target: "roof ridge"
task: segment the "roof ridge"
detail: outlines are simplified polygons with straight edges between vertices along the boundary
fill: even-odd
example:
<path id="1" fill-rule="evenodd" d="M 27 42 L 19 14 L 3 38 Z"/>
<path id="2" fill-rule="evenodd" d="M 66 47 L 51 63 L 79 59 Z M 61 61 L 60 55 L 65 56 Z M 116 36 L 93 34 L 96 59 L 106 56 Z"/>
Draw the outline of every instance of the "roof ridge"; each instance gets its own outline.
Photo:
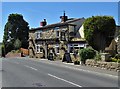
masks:
<path id="1" fill-rule="evenodd" d="M 75 21 L 85 19 L 83 18 L 74 18 L 71 20 L 67 20 L 67 21 L 62 23 L 62 22 L 55 23 L 46 25 L 46 26 L 35 28 L 31 29 L 31 31 L 33 30 L 37 30 L 40 29 L 38 30 L 42 29 L 41 30 L 48 27 L 54 27 L 56 25 L 66 25 L 70 23 Z"/>

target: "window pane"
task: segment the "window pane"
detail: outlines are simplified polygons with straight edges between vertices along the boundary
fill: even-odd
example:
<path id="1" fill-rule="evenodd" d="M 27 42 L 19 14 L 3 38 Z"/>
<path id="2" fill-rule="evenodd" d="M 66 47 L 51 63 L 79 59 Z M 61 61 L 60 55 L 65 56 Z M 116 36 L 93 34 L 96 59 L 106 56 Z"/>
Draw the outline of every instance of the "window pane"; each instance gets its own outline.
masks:
<path id="1" fill-rule="evenodd" d="M 64 42 L 65 38 L 65 32 L 61 32 L 61 40 L 63 40 Z"/>
<path id="2" fill-rule="evenodd" d="M 70 47 L 70 53 L 73 53 L 73 47 Z"/>
<path id="3" fill-rule="evenodd" d="M 80 49 L 83 49 L 85 47 L 80 47 Z"/>
<path id="4" fill-rule="evenodd" d="M 40 52 L 42 52 L 43 48 L 41 46 L 40 48 Z"/>
<path id="5" fill-rule="evenodd" d="M 59 53 L 59 47 L 56 47 L 56 53 Z"/>
<path id="6" fill-rule="evenodd" d="M 74 49 L 79 49 L 79 47 L 74 47 Z"/>
<path id="7" fill-rule="evenodd" d="M 36 48 L 36 52 L 39 52 L 39 46 L 37 44 Z"/>
<path id="8" fill-rule="evenodd" d="M 37 37 L 38 39 L 39 37 L 39 33 L 36 33 Z"/>
<path id="9" fill-rule="evenodd" d="M 42 37 L 42 33 L 39 33 L 39 38 Z"/>
<path id="10" fill-rule="evenodd" d="M 59 37 L 59 31 L 56 31 L 56 36 Z"/>

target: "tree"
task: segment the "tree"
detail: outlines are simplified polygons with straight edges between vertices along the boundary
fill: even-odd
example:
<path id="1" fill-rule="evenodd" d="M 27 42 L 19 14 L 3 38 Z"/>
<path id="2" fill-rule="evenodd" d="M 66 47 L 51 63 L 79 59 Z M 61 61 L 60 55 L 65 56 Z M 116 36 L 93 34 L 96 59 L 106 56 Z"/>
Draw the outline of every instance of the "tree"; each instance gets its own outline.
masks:
<path id="1" fill-rule="evenodd" d="M 24 20 L 22 15 L 18 14 L 11 14 L 8 16 L 8 20 L 5 26 L 4 31 L 3 41 L 5 48 L 5 54 L 9 52 L 14 49 L 14 44 L 17 38 L 18 39 L 21 41 L 21 47 L 26 48 L 28 48 L 28 36 L 29 32 L 28 34 L 29 28 L 28 23 Z"/>
<path id="2" fill-rule="evenodd" d="M 18 39 L 16 39 L 14 43 L 14 47 L 16 51 L 17 50 L 20 49 L 21 45 L 21 41 Z"/>
<path id="3" fill-rule="evenodd" d="M 3 44 L 1 48 L 2 53 L 2 57 L 5 57 L 5 53 L 4 46 Z"/>
<path id="4" fill-rule="evenodd" d="M 85 38 L 90 46 L 91 46 L 96 50 L 100 51 L 100 50 L 104 51 L 105 49 L 105 47 L 109 46 L 109 45 L 114 37 L 114 35 L 116 27 L 115 20 L 114 21 L 113 17 L 109 16 L 93 16 L 91 17 L 86 19 L 84 23 L 84 30 Z"/>

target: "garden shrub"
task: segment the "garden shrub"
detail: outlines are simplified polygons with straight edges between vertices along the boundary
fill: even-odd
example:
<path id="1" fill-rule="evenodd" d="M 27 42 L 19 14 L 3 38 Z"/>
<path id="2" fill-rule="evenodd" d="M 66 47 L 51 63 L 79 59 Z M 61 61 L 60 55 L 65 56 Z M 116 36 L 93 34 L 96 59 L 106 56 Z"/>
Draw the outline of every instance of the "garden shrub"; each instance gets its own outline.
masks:
<path id="1" fill-rule="evenodd" d="M 85 49 L 81 49 L 79 52 L 80 57 L 82 62 L 83 62 L 84 65 L 86 60 L 87 59 L 93 59 L 96 55 L 96 51 L 94 49 L 90 48 L 83 48 Z"/>
<path id="2" fill-rule="evenodd" d="M 120 54 L 116 54 L 115 57 L 116 59 L 120 59 Z"/>
<path id="3" fill-rule="evenodd" d="M 80 61 L 74 61 L 75 66 L 76 65 L 79 65 L 80 63 Z"/>
<path id="4" fill-rule="evenodd" d="M 95 60 L 98 61 L 102 60 L 101 59 L 101 54 L 98 52 L 96 52 Z"/>
<path id="5" fill-rule="evenodd" d="M 112 59 L 108 62 L 116 62 L 120 63 L 120 59 L 116 59 L 114 56 L 114 58 L 110 58 Z"/>

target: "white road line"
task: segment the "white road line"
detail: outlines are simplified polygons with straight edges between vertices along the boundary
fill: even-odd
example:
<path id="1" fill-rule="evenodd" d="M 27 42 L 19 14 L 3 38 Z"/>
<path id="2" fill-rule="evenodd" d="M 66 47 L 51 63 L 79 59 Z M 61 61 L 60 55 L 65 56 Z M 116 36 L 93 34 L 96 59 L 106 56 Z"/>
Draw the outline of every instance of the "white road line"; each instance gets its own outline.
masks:
<path id="1" fill-rule="evenodd" d="M 105 73 L 95 72 L 95 71 L 86 70 L 86 69 L 79 69 L 79 68 L 70 67 L 65 65 L 63 66 L 63 65 L 59 65 L 60 67 L 65 67 L 70 69 L 78 70 L 78 71 L 83 71 L 83 72 L 92 73 L 92 74 L 96 74 L 96 75 L 104 75 L 104 76 L 113 77 L 113 78 L 118 78 L 118 76 L 115 75 L 112 75 L 112 74 L 105 74 Z M 58 64 L 54 64 L 54 63 L 48 62 L 46 64 L 51 64 L 51 65 L 55 65 L 58 66 Z M 40 59 L 40 61 L 37 62 L 42 62 L 45 63 L 44 60 L 42 60 Z M 68 63 L 63 63 L 63 64 L 68 64 Z M 75 65 L 72 64 L 69 64 L 75 66 Z M 36 61 L 36 60 L 33 60 L 33 61 Z M 32 60 L 32 59 L 31 59 Z"/>
<path id="2" fill-rule="evenodd" d="M 30 68 L 33 70 L 37 71 L 37 69 L 29 66 L 28 65 L 24 65 L 25 67 Z"/>
<path id="3" fill-rule="evenodd" d="M 61 65 L 63 66 L 59 65 L 61 67 L 66 67 L 67 68 L 76 70 L 85 72 L 94 74 L 98 75 L 102 75 L 110 77 L 118 78 L 119 77 L 114 75 L 108 74 L 97 72 L 84 69 L 74 68 L 76 67 L 71 67 L 64 65 L 65 66 Z M 49 63 L 48 64 L 56 65 L 59 66 L 57 64 Z"/>
<path id="4" fill-rule="evenodd" d="M 58 77 L 48 73 L 48 75 L 52 77 L 63 81 L 71 84 L 78 87 L 83 87 L 79 85 L 72 82 Z"/>

